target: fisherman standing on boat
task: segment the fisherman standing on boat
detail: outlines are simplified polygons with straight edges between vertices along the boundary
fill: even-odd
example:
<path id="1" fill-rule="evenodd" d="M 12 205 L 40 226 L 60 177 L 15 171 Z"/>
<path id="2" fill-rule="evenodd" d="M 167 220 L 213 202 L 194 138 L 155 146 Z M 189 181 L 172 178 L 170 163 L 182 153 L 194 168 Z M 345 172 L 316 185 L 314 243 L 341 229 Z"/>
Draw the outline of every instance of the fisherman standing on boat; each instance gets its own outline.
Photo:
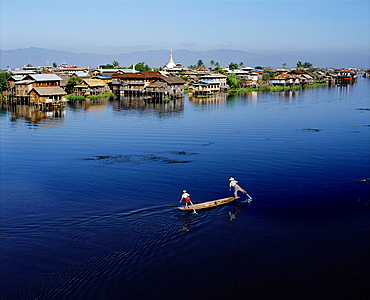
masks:
<path id="1" fill-rule="evenodd" d="M 238 197 L 237 193 L 239 192 L 237 191 L 240 191 L 245 194 L 247 194 L 247 193 L 244 189 L 239 186 L 238 181 L 237 181 L 232 177 L 228 180 L 230 181 L 229 186 L 229 188 L 230 192 L 233 187 L 234 189 L 234 197 L 236 198 Z"/>
<path id="2" fill-rule="evenodd" d="M 188 194 L 186 190 L 183 190 L 183 192 L 182 196 L 180 200 L 180 204 L 182 201 L 183 200 L 185 200 L 185 206 L 187 209 L 188 205 L 189 201 L 191 204 L 192 205 L 194 205 L 191 200 L 190 198 L 190 194 Z"/>

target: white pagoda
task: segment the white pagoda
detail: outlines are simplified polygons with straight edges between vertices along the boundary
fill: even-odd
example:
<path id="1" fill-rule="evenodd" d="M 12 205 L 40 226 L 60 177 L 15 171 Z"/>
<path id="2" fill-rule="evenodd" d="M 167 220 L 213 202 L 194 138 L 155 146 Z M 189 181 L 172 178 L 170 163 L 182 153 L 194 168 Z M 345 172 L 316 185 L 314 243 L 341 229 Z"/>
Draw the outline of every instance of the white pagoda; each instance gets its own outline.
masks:
<path id="1" fill-rule="evenodd" d="M 172 50 L 170 50 L 170 59 L 168 63 L 166 64 L 165 68 L 168 69 L 173 69 L 176 65 L 173 60 Z"/>

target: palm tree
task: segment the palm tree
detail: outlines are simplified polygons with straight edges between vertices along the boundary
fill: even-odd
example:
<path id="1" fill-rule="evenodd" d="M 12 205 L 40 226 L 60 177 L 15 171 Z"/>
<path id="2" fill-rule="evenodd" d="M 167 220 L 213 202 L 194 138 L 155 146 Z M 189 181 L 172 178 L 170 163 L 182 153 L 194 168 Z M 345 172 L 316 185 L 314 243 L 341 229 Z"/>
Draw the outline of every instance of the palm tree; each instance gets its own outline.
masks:
<path id="1" fill-rule="evenodd" d="M 199 58 L 197 65 L 199 67 L 204 67 L 205 66 L 202 60 L 200 59 Z"/>
<path id="2" fill-rule="evenodd" d="M 115 68 L 119 68 L 120 65 L 119 62 L 114 60 L 112 63 L 114 69 Z"/>

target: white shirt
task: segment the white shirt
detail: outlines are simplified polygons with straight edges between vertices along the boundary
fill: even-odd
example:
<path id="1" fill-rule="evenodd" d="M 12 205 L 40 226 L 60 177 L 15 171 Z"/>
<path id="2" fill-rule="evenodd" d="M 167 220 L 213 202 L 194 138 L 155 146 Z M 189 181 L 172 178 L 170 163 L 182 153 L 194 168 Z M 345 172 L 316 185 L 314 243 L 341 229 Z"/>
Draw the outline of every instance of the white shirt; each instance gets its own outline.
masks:
<path id="1" fill-rule="evenodd" d="M 191 194 L 185 193 L 183 193 L 182 195 L 182 199 L 184 199 L 191 196 L 189 195 Z"/>
<path id="2" fill-rule="evenodd" d="M 234 180 L 233 180 L 231 182 L 230 180 L 230 185 L 228 186 L 233 187 L 238 183 L 238 181 Z"/>

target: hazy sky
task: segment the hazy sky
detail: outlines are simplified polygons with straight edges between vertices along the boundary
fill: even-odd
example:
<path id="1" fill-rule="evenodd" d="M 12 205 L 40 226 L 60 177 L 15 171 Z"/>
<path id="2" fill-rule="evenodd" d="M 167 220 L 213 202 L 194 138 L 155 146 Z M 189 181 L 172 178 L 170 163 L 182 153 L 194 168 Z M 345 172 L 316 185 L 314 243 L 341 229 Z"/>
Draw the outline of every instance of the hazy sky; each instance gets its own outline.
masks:
<path id="1" fill-rule="evenodd" d="M 205 50 L 220 49 L 233 49 L 270 54 L 277 53 L 309 52 L 321 55 L 361 56 L 368 59 L 370 49 L 370 0 L 334 1 L 330 0 L 258 1 L 241 0 L 211 1 L 198 0 L 188 1 L 171 0 L 167 1 L 119 0 L 96 1 L 92 0 L 53 0 L 37 1 L 1 0 L 1 50 L 7 50 L 19 48 L 38 47 L 76 52 L 93 52 L 103 54 L 116 54 L 144 50 L 167 49 Z"/>

